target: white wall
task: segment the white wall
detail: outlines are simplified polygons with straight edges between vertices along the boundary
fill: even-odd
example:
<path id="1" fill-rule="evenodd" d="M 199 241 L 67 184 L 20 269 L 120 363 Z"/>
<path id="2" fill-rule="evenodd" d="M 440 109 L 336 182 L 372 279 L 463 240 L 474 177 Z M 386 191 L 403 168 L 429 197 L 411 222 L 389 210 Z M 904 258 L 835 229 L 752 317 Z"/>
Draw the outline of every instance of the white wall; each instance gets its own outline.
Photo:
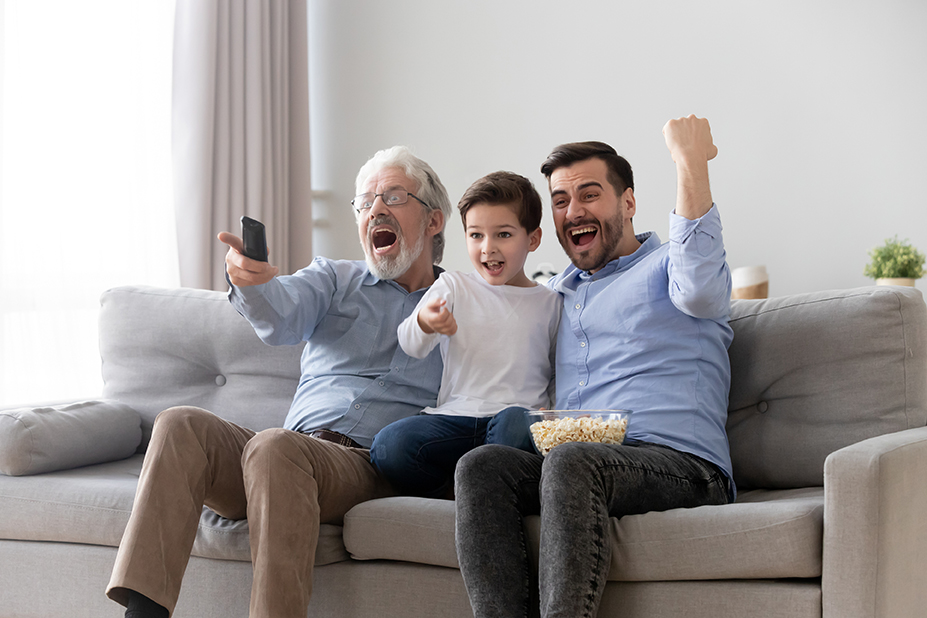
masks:
<path id="1" fill-rule="evenodd" d="M 531 177 L 545 198 L 544 240 L 525 268 L 549 261 L 561 271 L 568 263 L 556 240 L 539 165 L 555 144 L 593 138 L 610 143 L 633 163 L 638 203 L 635 231 L 654 230 L 666 240 L 667 214 L 674 206 L 675 172 L 660 131 L 667 119 L 692 113 L 709 118 L 720 154 L 711 164 L 713 197 L 721 210 L 730 267 L 765 264 L 769 272 L 771 296 L 871 284 L 862 274 L 869 249 L 896 234 L 927 252 L 927 108 L 927 4 L 921 0 L 755 2 L 672 0 L 645 2 L 597 1 L 423 0 L 310 0 L 310 100 L 314 187 L 324 193 L 314 203 L 314 253 L 336 258 L 362 258 L 349 202 L 357 169 L 378 149 L 402 142 L 435 167 L 455 202 L 474 179 L 501 168 Z M 459 217 L 449 223 L 446 268 L 469 270 Z"/>

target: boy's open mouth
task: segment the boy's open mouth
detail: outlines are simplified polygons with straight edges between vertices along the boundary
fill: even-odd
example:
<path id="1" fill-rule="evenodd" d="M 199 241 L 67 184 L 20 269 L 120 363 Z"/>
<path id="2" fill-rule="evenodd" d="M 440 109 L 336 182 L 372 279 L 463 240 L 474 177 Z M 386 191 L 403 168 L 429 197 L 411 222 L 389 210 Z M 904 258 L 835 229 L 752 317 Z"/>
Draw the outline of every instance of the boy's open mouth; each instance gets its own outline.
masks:
<path id="1" fill-rule="evenodd" d="M 497 275 L 501 273 L 504 266 L 504 262 L 496 261 L 488 261 L 483 263 L 484 267 L 489 274 L 493 275 Z"/>
<path id="2" fill-rule="evenodd" d="M 585 246 L 592 242 L 597 234 L 597 228 L 590 226 L 585 226 L 570 230 L 568 233 L 571 240 L 574 246 L 581 247 Z"/>
<path id="3" fill-rule="evenodd" d="M 384 228 L 374 230 L 371 237 L 374 249 L 380 252 L 387 249 L 395 244 L 397 240 L 397 234 L 391 230 Z"/>

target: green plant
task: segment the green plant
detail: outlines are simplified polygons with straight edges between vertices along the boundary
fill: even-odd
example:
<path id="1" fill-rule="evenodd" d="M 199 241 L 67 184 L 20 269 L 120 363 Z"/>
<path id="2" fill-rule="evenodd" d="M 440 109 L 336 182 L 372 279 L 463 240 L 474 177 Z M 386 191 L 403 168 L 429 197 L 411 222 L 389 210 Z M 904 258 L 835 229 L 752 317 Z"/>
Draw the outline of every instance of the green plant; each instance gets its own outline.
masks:
<path id="1" fill-rule="evenodd" d="M 873 279 L 888 278 L 907 278 L 920 279 L 924 274 L 925 255 L 916 250 L 907 240 L 900 242 L 896 236 L 891 239 L 886 239 L 885 244 L 868 251 L 871 260 L 864 270 L 864 275 Z"/>

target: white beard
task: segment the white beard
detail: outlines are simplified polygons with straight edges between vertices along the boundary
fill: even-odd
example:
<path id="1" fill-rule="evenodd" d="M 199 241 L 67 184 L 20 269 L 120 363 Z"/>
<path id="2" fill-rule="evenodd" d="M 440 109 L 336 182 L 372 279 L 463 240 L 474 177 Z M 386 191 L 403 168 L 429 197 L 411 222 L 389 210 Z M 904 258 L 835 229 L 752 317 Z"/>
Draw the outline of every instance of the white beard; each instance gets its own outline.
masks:
<path id="1" fill-rule="evenodd" d="M 421 254 L 424 247 L 425 237 L 424 233 L 427 227 L 427 221 L 424 221 L 416 242 L 411 246 L 407 244 L 403 233 L 394 219 L 393 224 L 397 229 L 397 242 L 401 243 L 400 253 L 395 256 L 377 256 L 367 247 L 372 245 L 372 239 L 368 236 L 367 244 L 364 246 L 366 262 L 371 273 L 382 280 L 393 280 L 405 274 Z M 368 229 L 380 222 L 374 221 L 369 224 Z"/>

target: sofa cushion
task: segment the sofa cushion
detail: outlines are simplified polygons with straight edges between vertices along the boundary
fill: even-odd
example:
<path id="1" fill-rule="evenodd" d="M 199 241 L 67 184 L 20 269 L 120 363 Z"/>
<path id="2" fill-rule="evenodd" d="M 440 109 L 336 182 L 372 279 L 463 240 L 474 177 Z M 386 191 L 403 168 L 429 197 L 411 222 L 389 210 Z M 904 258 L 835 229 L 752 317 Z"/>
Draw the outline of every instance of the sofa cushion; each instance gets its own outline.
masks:
<path id="1" fill-rule="evenodd" d="M 300 374 L 300 356 L 303 346 L 269 346 L 260 341 L 247 321 L 234 310 L 224 293 L 203 290 L 144 287 L 122 287 L 109 290 L 102 295 L 99 334 L 105 397 L 124 402 L 140 412 L 143 420 L 143 445 L 147 445 L 154 419 L 162 410 L 179 405 L 191 405 L 203 408 L 237 424 L 257 431 L 282 425 L 296 389 Z"/>
<path id="2" fill-rule="evenodd" d="M 344 541 L 348 552 L 354 559 L 365 560 L 386 559 L 448 567 L 458 568 L 455 544 L 455 505 L 454 501 L 402 496 L 367 501 L 355 506 L 346 513 L 344 520 Z"/>
<path id="3" fill-rule="evenodd" d="M 0 473 L 7 475 L 30 475 L 127 458 L 135 452 L 141 440 L 141 420 L 139 414 L 127 405 L 112 401 L 87 401 L 62 406 L 14 409 L 0 412 Z"/>
<path id="4" fill-rule="evenodd" d="M 764 300 L 733 300 L 730 323 L 735 333 L 730 352 L 732 379 L 727 427 L 736 482 L 739 488 L 791 488 L 823 485 L 823 468 L 826 457 L 836 450 L 870 437 L 927 425 L 927 307 L 919 290 L 912 288 L 883 286 L 805 294 Z"/>
<path id="5" fill-rule="evenodd" d="M 759 490 L 743 492 L 735 504 L 650 513 L 611 519 L 612 559 L 609 580 L 620 581 L 816 577 L 820 576 L 823 536 L 823 488 L 797 490 Z M 357 505 L 345 515 L 344 544 L 353 558 L 363 560 L 396 560 L 458 568 L 454 539 L 454 502 L 406 497 L 396 497 L 370 501 Z M 539 538 L 540 517 L 531 516 L 526 519 L 526 529 L 536 563 Z"/>
<path id="6" fill-rule="evenodd" d="M 790 578 L 820 577 L 822 569 L 824 495 L 822 487 L 797 490 L 758 490 L 743 492 L 734 504 L 657 512 L 611 520 L 613 546 L 609 580 L 630 581 Z"/>
<path id="7" fill-rule="evenodd" d="M 135 455 L 129 459 L 76 469 L 24 477 L 0 477 L 0 539 L 67 542 L 109 546 L 118 546 L 130 515 L 143 456 Z M 227 520 L 204 507 L 192 552 L 194 556 L 227 560 L 251 561 L 247 520 Z M 340 526 L 322 525 L 315 563 L 320 565 L 349 559 L 343 544 Z"/>

